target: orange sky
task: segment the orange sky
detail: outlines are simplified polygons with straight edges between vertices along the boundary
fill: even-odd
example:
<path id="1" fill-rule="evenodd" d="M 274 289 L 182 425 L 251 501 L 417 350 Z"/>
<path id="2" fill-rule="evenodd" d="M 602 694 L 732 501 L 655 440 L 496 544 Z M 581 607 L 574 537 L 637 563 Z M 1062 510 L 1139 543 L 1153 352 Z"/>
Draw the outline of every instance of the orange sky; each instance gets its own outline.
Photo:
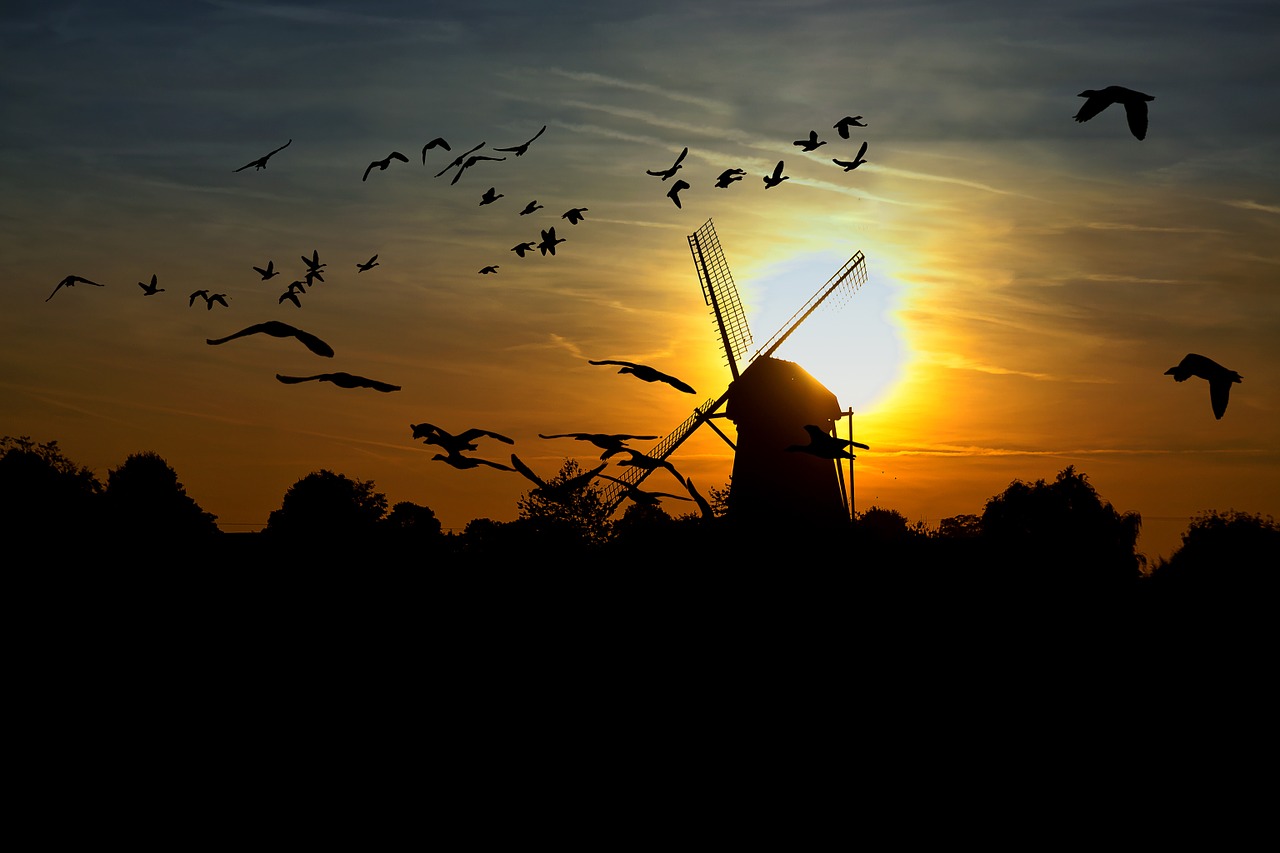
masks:
<path id="1" fill-rule="evenodd" d="M 189 493 L 228 530 L 258 530 L 292 483 L 321 467 L 372 482 L 391 500 L 429 505 L 449 528 L 480 516 L 509 521 L 529 482 L 507 471 L 448 468 L 410 436 L 410 423 L 495 429 L 516 445 L 482 445 L 476 455 L 503 461 L 513 449 L 539 473 L 554 475 L 567 455 L 592 462 L 591 446 L 537 435 L 574 431 L 667 434 L 730 381 L 712 319 L 702 299 L 686 237 L 712 218 L 760 345 L 857 250 L 866 254 L 869 282 L 849 300 L 821 308 L 776 355 L 797 361 L 855 411 L 857 508 L 878 504 L 927 522 L 980 509 L 1014 479 L 1038 480 L 1074 464 L 1117 509 L 1144 515 L 1143 551 L 1167 556 L 1191 515 L 1217 508 L 1280 515 L 1280 317 L 1276 116 L 1278 11 L 1261 3 L 1182 3 L 1162 21 L 1136 3 L 1031 12 L 1022 4 L 839 3 L 655 4 L 572 13 L 566 4 L 476 3 L 442 18 L 414 3 L 298 5 L 211 2 L 163 12 L 124 2 L 109 12 L 61 2 L 1 11 L 0 227 L 0 433 L 57 441 L 69 458 L 105 476 L 130 453 L 151 449 L 172 464 Z M 1118 106 L 1078 124 L 1079 91 L 1117 83 L 1155 95 L 1147 139 L 1133 139 Z M 1201 352 L 1243 374 L 1224 419 L 1214 420 L 1204 381 L 1177 383 L 1162 373 L 1188 352 Z M 732 451 L 703 429 L 672 460 L 704 490 L 727 483 Z M 293 341 L 258 336 L 211 348 L 204 341 L 273 318 L 321 335 L 337 353 L 321 360 Z M 339 370 L 402 385 L 392 395 L 315 383 L 284 386 L 274 376 Z M 692 383 L 696 397 L 586 364 L 604 358 L 645 362 Z M 458 152 L 516 146 L 547 126 L 525 155 L 434 178 Z M 298 308 L 276 300 L 314 249 L 329 267 Z M 554 256 L 517 257 L 509 248 L 552 226 L 565 239 Z M 666 168 L 684 147 L 682 208 L 646 170 Z M 188 293 L 204 288 L 228 294 L 230 308 L 188 306 Z M 411 159 L 360 179 L 368 164 L 395 149 Z M 866 141 L 866 164 L 848 173 L 832 163 Z M 867 124 L 844 141 L 831 126 L 847 114 Z M 781 159 L 790 180 L 766 191 L 761 178 Z M 714 178 L 730 166 L 747 170 L 742 182 L 719 190 Z M 233 171 L 291 139 L 264 170 Z M 68 273 L 105 284 L 62 289 L 45 300 Z M 792 144 L 813 130 L 827 143 L 810 154 Z M 266 283 L 251 269 L 271 259 L 284 274 Z M 156 274 L 165 292 L 145 298 L 137 284 Z M 440 135 L 454 151 L 422 154 L 422 145 Z M 577 226 L 559 218 L 570 207 L 588 208 Z M 377 253 L 380 265 L 360 274 L 354 265 Z M 505 197 L 481 207 L 490 185 Z"/>

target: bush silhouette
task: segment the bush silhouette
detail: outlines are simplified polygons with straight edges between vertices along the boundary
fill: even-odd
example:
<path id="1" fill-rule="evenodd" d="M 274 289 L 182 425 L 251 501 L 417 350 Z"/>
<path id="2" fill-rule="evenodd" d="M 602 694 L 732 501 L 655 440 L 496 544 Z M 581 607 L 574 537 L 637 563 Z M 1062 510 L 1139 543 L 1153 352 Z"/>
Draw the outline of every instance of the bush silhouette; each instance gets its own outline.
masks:
<path id="1" fill-rule="evenodd" d="M 130 454 L 120 466 L 109 471 L 103 498 L 105 509 L 104 516 L 113 538 L 136 543 L 146 542 L 169 543 L 182 540 L 195 541 L 203 540 L 221 534 L 214 515 L 205 511 L 186 493 L 173 468 L 160 456 L 152 452 Z"/>
<path id="2" fill-rule="evenodd" d="M 89 546 L 99 529 L 98 503 L 103 487 L 91 470 L 77 465 L 63 455 L 55 440 L 40 445 L 27 436 L 17 437 L 4 436 L 0 441 L 0 532 L 9 544 L 24 542 L 61 551 L 74 545 Z"/>
<path id="3" fill-rule="evenodd" d="M 387 497 L 375 490 L 373 482 L 354 479 L 324 469 L 307 475 L 291 486 L 284 495 L 281 508 L 270 513 L 266 533 L 274 537 L 306 540 L 315 544 L 340 544 L 346 542 L 368 542 L 375 533 L 387 510 Z"/>

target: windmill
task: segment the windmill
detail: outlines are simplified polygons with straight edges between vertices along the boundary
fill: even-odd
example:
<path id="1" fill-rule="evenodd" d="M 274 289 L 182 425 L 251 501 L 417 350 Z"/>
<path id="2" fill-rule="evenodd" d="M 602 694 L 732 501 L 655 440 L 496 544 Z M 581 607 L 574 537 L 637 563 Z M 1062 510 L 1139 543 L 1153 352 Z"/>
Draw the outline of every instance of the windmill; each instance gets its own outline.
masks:
<path id="1" fill-rule="evenodd" d="M 711 220 L 687 238 L 705 301 L 714 316 L 732 380 L 718 397 L 705 400 L 689 417 L 645 454 L 663 462 L 704 423 L 736 452 L 730 494 L 731 516 L 783 522 L 790 516 L 808 521 L 846 520 L 851 516 L 839 462 L 785 450 L 789 445 L 806 443 L 805 424 L 815 424 L 827 429 L 827 422 L 844 417 L 834 395 L 796 364 L 773 358 L 775 352 L 819 306 L 834 296 L 849 298 L 866 282 L 865 257 L 857 251 L 765 344 L 749 355 L 753 341 L 736 287 Z M 629 486 L 637 486 L 654 468 L 629 467 L 616 481 L 601 489 L 602 501 L 611 513 L 626 496 Z M 738 427 L 736 444 L 714 421 L 727 416 Z"/>

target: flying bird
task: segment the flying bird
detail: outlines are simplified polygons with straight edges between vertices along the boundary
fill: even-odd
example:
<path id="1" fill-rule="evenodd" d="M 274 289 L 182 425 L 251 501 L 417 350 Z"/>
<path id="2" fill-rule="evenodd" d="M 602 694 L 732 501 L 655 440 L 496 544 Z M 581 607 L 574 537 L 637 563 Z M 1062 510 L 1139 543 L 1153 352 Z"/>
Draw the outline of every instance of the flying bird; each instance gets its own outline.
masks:
<path id="1" fill-rule="evenodd" d="M 620 467 L 635 467 L 650 471 L 665 468 L 683 485 L 685 480 L 668 460 L 655 458 L 630 448 L 624 448 L 624 452 L 629 453 L 631 458 L 618 462 Z"/>
<path id="2" fill-rule="evenodd" d="M 659 177 L 664 181 L 675 175 L 678 170 L 682 167 L 681 163 L 688 153 L 688 149 L 686 146 L 675 160 L 672 166 L 664 170 L 647 170 L 646 174 L 653 176 Z"/>
<path id="3" fill-rule="evenodd" d="M 308 287 L 312 287 L 317 280 L 323 282 L 324 280 L 320 270 L 316 269 L 310 269 L 304 275 L 305 285 Z"/>
<path id="4" fill-rule="evenodd" d="M 102 287 L 103 285 L 85 278 L 73 275 L 69 275 L 56 285 L 54 289 L 46 300 L 46 302 L 52 299 L 54 294 L 62 287 L 72 287 L 79 283 Z"/>
<path id="5" fill-rule="evenodd" d="M 516 157 L 522 156 L 527 150 L 530 144 L 538 138 L 548 128 L 545 124 L 533 137 L 526 142 L 517 146 L 505 148 L 496 148 L 492 150 L 503 152 L 513 152 Z"/>
<path id="6" fill-rule="evenodd" d="M 362 263 L 357 262 L 356 265 L 359 273 L 368 270 L 375 266 L 380 265 L 377 261 L 378 255 L 377 253 L 367 261 Z"/>
<path id="7" fill-rule="evenodd" d="M 861 122 L 862 116 L 846 116 L 838 121 L 832 128 L 836 129 L 842 138 L 849 139 L 849 129 L 851 126 L 862 127 L 867 126 Z"/>
<path id="8" fill-rule="evenodd" d="M 289 284 L 286 292 L 292 293 L 306 293 L 306 287 L 302 281 L 296 280 Z"/>
<path id="9" fill-rule="evenodd" d="M 645 382 L 660 382 L 668 384 L 685 393 L 696 394 L 695 389 L 679 379 L 648 366 L 627 361 L 615 360 L 589 360 L 588 363 L 594 365 L 621 365 L 618 374 L 631 374 Z"/>
<path id="10" fill-rule="evenodd" d="M 563 502 L 572 498 L 575 493 L 586 487 L 590 480 L 596 476 L 606 467 L 607 463 L 603 463 L 595 468 L 589 470 L 554 485 L 543 480 L 513 453 L 511 457 L 513 468 L 536 485 L 532 491 L 539 494 L 545 499 L 557 502 Z"/>
<path id="11" fill-rule="evenodd" d="M 682 203 L 679 196 L 681 191 L 690 187 L 689 183 L 681 179 L 677 179 L 666 194 L 674 203 L 678 208 L 682 208 Z"/>
<path id="12" fill-rule="evenodd" d="M 625 496 L 631 499 L 634 503 L 650 506 L 656 506 L 660 504 L 662 498 L 670 498 L 680 500 L 691 501 L 692 497 L 670 494 L 671 493 L 645 491 L 622 479 L 599 473 L 600 478 L 609 480 L 621 484 L 624 488 Z"/>
<path id="13" fill-rule="evenodd" d="M 1205 356 L 1193 353 L 1189 353 L 1175 366 L 1165 371 L 1165 375 L 1172 375 L 1178 383 L 1194 376 L 1208 381 L 1212 408 L 1216 419 L 1222 419 L 1229 401 L 1229 394 L 1232 384 L 1242 382 L 1242 376 L 1237 372 L 1226 368 Z"/>
<path id="14" fill-rule="evenodd" d="M 472 155 L 465 160 L 461 165 L 457 173 L 451 181 L 451 185 L 456 183 L 464 172 L 478 162 L 482 160 L 502 161 L 506 159 L 505 157 L 492 157 L 484 155 Z"/>
<path id="15" fill-rule="evenodd" d="M 189 307 L 192 307 L 197 298 L 203 298 L 207 299 L 209 294 L 207 290 L 202 289 L 194 292 L 189 295 Z"/>
<path id="16" fill-rule="evenodd" d="M 589 442 L 604 451 L 599 458 L 603 460 L 628 449 L 624 443 L 629 440 L 652 440 L 658 437 L 653 435 L 609 434 L 576 432 L 564 434 L 539 434 L 540 438 L 546 439 L 565 438 L 572 438 L 576 440 Z"/>
<path id="17" fill-rule="evenodd" d="M 789 176 L 783 176 L 782 173 L 784 166 L 784 161 L 779 160 L 772 174 L 764 176 L 763 179 L 766 189 L 774 187 L 789 178 Z"/>
<path id="18" fill-rule="evenodd" d="M 225 293 L 214 293 L 210 294 L 206 292 L 204 297 L 206 301 L 206 306 L 207 310 L 212 310 L 214 303 L 220 304 L 224 307 L 230 307 L 226 300 L 227 296 Z"/>
<path id="19" fill-rule="evenodd" d="M 714 518 L 714 512 L 710 504 L 700 492 L 695 487 L 691 478 L 686 478 L 685 483 L 686 488 L 695 502 L 698 506 L 703 518 L 708 519 Z"/>
<path id="20" fill-rule="evenodd" d="M 437 147 L 443 148 L 446 152 L 451 150 L 449 144 L 442 138 L 438 137 L 427 142 L 422 149 L 422 161 L 425 166 L 426 153 L 429 149 L 433 149 Z"/>
<path id="21" fill-rule="evenodd" d="M 482 142 L 465 152 L 459 155 L 447 166 L 435 175 L 437 178 L 441 176 L 451 168 L 460 167 L 469 155 L 485 145 L 485 142 Z"/>
<path id="22" fill-rule="evenodd" d="M 235 339 L 254 334 L 264 334 L 279 338 L 294 337 L 315 354 L 325 357 L 334 357 L 334 352 L 333 348 L 316 336 L 288 324 L 278 321 L 268 321 L 252 325 L 230 335 L 216 339 L 207 339 L 207 345 L 219 345 Z"/>
<path id="23" fill-rule="evenodd" d="M 370 172 L 375 166 L 382 170 L 386 170 L 389 166 L 392 159 L 408 163 L 409 161 L 407 157 L 398 151 L 392 151 L 385 159 L 372 161 L 366 169 L 362 178 L 362 181 L 366 180 Z"/>
<path id="24" fill-rule="evenodd" d="M 544 206 L 537 203 L 537 199 L 531 201 L 520 211 L 520 215 L 527 215 L 532 213 L 539 209 L 542 209 Z"/>
<path id="25" fill-rule="evenodd" d="M 868 144 L 865 140 L 861 146 L 857 154 L 851 162 L 833 158 L 833 163 L 843 167 L 846 172 L 856 168 L 866 162 L 863 156 L 867 150 Z"/>
<path id="26" fill-rule="evenodd" d="M 423 439 L 424 444 L 440 446 L 450 454 L 459 454 L 465 451 L 477 450 L 476 439 L 484 437 L 492 438 L 507 444 L 514 444 L 514 440 L 507 436 L 489 430 L 478 428 L 469 428 L 455 435 L 435 425 L 425 422 L 411 425 L 412 438 Z"/>
<path id="27" fill-rule="evenodd" d="M 335 372 L 302 377 L 276 374 L 278 381 L 287 384 L 295 384 L 310 381 L 316 381 L 329 382 L 339 387 L 348 389 L 361 388 L 367 388 L 385 393 L 401 390 L 401 386 L 391 384 L 344 372 Z"/>
<path id="28" fill-rule="evenodd" d="M 855 458 L 847 449 L 852 446 L 864 449 L 870 449 L 867 445 L 833 436 L 815 425 L 810 424 L 803 427 L 810 437 L 809 443 L 802 445 L 796 444 L 786 447 L 786 451 L 806 453 L 824 459 L 851 459 Z"/>
<path id="29" fill-rule="evenodd" d="M 1100 90 L 1087 89 L 1077 95 L 1087 99 L 1074 117 L 1077 122 L 1088 121 L 1110 105 L 1116 103 L 1123 105 L 1130 130 L 1138 140 L 1144 140 L 1148 125 L 1148 112 L 1147 103 L 1155 97 L 1120 86 L 1109 86 Z"/>
<path id="30" fill-rule="evenodd" d="M 479 274 L 492 274 L 497 273 L 498 265 L 488 265 L 479 270 Z"/>
<path id="31" fill-rule="evenodd" d="M 579 222 L 584 220 L 583 213 L 587 211 L 587 208 L 572 208 L 565 212 L 560 217 L 568 220 L 571 225 L 575 225 Z"/>
<path id="32" fill-rule="evenodd" d="M 252 268 L 261 275 L 261 280 L 268 280 L 273 277 L 280 274 L 279 270 L 275 270 L 273 261 L 269 260 L 267 267 L 265 269 L 260 267 L 254 266 Z"/>
<path id="33" fill-rule="evenodd" d="M 283 304 L 286 300 L 292 302 L 296 307 L 301 308 L 301 303 L 296 293 L 291 287 L 290 289 L 281 294 L 278 300 L 278 304 Z"/>
<path id="34" fill-rule="evenodd" d="M 745 170 L 738 168 L 732 168 L 724 171 L 717 178 L 715 186 L 719 188 L 727 188 L 734 182 L 742 180 L 742 176 L 746 174 Z"/>
<path id="35" fill-rule="evenodd" d="M 291 144 L 291 139 L 280 147 L 257 159 L 250 162 L 233 172 L 238 172 L 253 166 L 256 170 L 260 170 L 266 168 L 267 162 L 270 157 L 279 151 Z"/>
<path id="36" fill-rule="evenodd" d="M 327 266 L 327 263 L 320 262 L 318 258 L 318 250 L 313 250 L 313 256 L 309 259 L 305 256 L 300 256 L 302 260 L 309 270 L 318 271 Z"/>
<path id="37" fill-rule="evenodd" d="M 811 130 L 807 139 L 796 140 L 792 143 L 796 146 L 801 147 L 804 152 L 809 152 L 814 150 L 827 142 L 818 140 L 817 131 Z"/>
<path id="38" fill-rule="evenodd" d="M 496 187 L 491 187 L 483 193 L 479 206 L 483 206 L 494 202 L 499 198 L 504 197 L 504 194 L 500 193 L 496 193 Z"/>
<path id="39" fill-rule="evenodd" d="M 159 292 L 164 292 L 166 288 L 161 288 L 157 286 L 157 277 L 154 273 L 149 284 L 138 282 L 139 286 L 143 289 L 144 295 L 149 296 L 157 294 Z"/>
<path id="40" fill-rule="evenodd" d="M 566 238 L 556 238 L 555 229 L 553 226 L 551 229 L 541 230 L 542 241 L 536 246 L 544 256 L 549 252 L 553 257 L 556 253 L 556 245 L 566 241 Z"/>
<path id="41" fill-rule="evenodd" d="M 483 465 L 506 471 L 514 471 L 515 469 L 504 464 L 476 457 L 471 457 L 456 453 L 438 454 L 432 456 L 433 461 L 442 461 L 456 468 L 465 470 L 474 468 Z"/>
<path id="42" fill-rule="evenodd" d="M 535 244 L 531 241 L 527 241 L 518 244 L 512 247 L 511 251 L 515 252 L 521 258 L 525 257 L 526 252 L 535 248 Z"/>

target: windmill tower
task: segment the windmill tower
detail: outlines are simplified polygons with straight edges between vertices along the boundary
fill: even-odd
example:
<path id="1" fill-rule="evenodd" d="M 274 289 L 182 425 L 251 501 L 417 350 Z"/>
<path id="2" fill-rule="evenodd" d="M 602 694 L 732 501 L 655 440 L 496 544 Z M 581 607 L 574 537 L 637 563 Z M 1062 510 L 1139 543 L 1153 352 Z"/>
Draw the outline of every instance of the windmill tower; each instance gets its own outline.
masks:
<path id="1" fill-rule="evenodd" d="M 819 306 L 832 297 L 848 298 L 866 282 L 865 257 L 858 251 L 761 347 L 751 354 L 752 338 L 738 293 L 711 220 L 687 238 L 705 300 L 713 313 L 732 380 L 722 393 L 696 407 L 691 416 L 645 454 L 657 461 L 665 460 L 704 423 L 736 451 L 729 497 L 729 516 L 744 521 L 827 523 L 851 518 L 839 463 L 785 449 L 794 444 L 808 444 L 807 423 L 829 430 L 843 414 L 834 395 L 797 364 L 772 357 L 775 352 Z M 612 511 L 626 497 L 627 485 L 612 483 L 601 491 L 602 500 Z M 637 486 L 654 468 L 629 467 L 619 479 Z M 736 423 L 736 444 L 714 421 L 726 417 Z"/>

